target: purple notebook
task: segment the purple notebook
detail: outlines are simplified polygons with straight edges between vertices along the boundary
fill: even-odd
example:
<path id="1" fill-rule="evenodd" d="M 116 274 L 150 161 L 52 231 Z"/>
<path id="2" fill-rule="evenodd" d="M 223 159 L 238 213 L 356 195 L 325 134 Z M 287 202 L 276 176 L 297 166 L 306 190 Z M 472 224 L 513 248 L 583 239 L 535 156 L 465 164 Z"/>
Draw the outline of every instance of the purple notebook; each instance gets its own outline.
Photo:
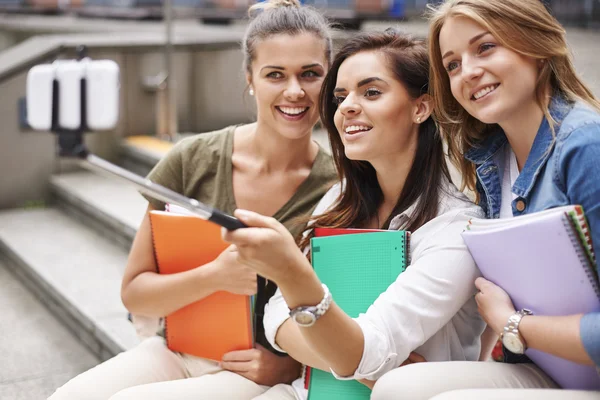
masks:
<path id="1" fill-rule="evenodd" d="M 594 312 L 600 312 L 600 287 L 589 240 L 586 240 L 587 228 L 585 222 L 579 226 L 575 214 L 582 214 L 579 206 L 567 206 L 519 217 L 499 220 L 472 220 L 462 236 L 481 272 L 485 278 L 502 287 L 510 296 L 517 309 L 528 308 L 538 315 L 555 316 Z M 529 348 L 525 354 L 562 387 L 568 389 L 600 390 L 600 376 L 595 368 L 582 365 Z"/>

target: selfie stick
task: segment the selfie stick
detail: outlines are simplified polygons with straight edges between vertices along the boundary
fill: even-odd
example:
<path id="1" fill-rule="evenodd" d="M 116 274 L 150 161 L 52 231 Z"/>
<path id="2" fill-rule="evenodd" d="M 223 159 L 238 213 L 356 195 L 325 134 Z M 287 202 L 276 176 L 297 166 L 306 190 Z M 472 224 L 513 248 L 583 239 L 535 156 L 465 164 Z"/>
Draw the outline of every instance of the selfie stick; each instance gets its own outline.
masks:
<path id="1" fill-rule="evenodd" d="M 33 129 L 51 131 L 58 136 L 58 156 L 78 159 L 84 168 L 110 175 L 138 188 L 141 192 L 161 201 L 182 207 L 196 216 L 219 225 L 231 231 L 246 227 L 243 222 L 214 208 L 169 189 L 107 161 L 90 153 L 83 140 L 83 135 L 90 130 L 113 129 L 118 118 L 118 66 L 110 61 L 110 66 L 96 69 L 90 67 L 91 61 L 85 57 L 85 47 L 78 46 L 78 61 L 67 61 L 72 68 L 58 77 L 59 61 L 49 64 L 33 67 L 29 72 L 27 78 L 27 120 Z M 259 275 L 257 281 L 256 310 L 262 310 L 266 303 L 266 279 Z M 258 327 L 258 321 L 262 313 L 257 311 L 254 316 L 254 328 Z M 90 106 L 92 114 L 88 114 L 88 89 L 90 93 L 90 103 L 95 102 L 96 107 Z M 65 113 L 68 126 L 64 126 L 63 117 L 60 113 L 61 105 Z M 62 89 L 60 82 L 66 76 L 69 83 L 63 83 Z M 102 78 L 86 80 L 91 75 Z M 61 94 L 65 97 L 61 103 Z M 102 76 L 107 70 L 111 72 Z M 111 82 L 112 86 L 105 83 Z"/>
<path id="2" fill-rule="evenodd" d="M 194 215 L 217 224 L 229 230 L 234 230 L 247 226 L 236 218 L 198 201 L 187 197 L 118 166 L 90 153 L 84 143 L 83 136 L 88 129 L 87 122 L 87 83 L 85 75 L 80 81 L 80 108 L 81 122 L 78 129 L 68 129 L 60 126 L 59 120 L 60 98 L 60 84 L 55 78 L 52 84 L 52 99 L 51 130 L 58 136 L 59 157 L 67 157 L 79 159 L 82 166 L 88 169 L 108 174 L 136 187 L 142 192 L 163 202 L 177 205 L 189 211 Z M 78 48 L 79 60 L 84 58 L 85 48 Z"/>

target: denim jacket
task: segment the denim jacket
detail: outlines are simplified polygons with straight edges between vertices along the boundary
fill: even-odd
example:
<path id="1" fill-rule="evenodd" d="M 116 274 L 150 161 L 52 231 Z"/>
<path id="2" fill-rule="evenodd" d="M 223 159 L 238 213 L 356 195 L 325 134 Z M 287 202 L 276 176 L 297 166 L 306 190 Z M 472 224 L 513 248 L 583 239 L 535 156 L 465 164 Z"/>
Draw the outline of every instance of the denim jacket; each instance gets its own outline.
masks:
<path id="1" fill-rule="evenodd" d="M 528 158 L 512 189 L 517 198 L 512 201 L 512 211 L 514 216 L 522 215 L 564 205 L 575 204 L 582 205 L 588 220 L 596 253 L 600 255 L 600 114 L 583 103 L 569 103 L 556 96 L 550 103 L 550 113 L 556 122 L 555 128 L 556 138 L 552 133 L 548 121 L 544 118 L 537 133 Z M 499 218 L 501 202 L 501 171 L 495 161 L 495 154 L 507 144 L 507 139 L 503 131 L 499 128 L 475 147 L 466 153 L 465 158 L 476 164 L 477 187 L 480 197 L 480 205 L 488 218 Z M 600 367 L 600 313 L 591 313 L 584 316 L 581 321 L 581 339 L 586 350 L 596 365 Z M 505 352 L 507 362 L 519 362 L 513 355 Z"/>

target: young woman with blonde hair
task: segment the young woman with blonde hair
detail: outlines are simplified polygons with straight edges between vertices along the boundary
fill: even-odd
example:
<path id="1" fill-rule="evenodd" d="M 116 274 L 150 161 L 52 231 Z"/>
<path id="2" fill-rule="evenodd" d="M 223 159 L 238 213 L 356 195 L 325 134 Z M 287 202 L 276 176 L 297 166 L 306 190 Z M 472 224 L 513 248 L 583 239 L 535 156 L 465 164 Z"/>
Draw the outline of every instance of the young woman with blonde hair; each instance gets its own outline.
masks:
<path id="1" fill-rule="evenodd" d="M 319 92 L 332 55 L 332 43 L 327 21 L 318 11 L 300 6 L 298 0 L 269 0 L 254 6 L 257 12 L 249 23 L 243 43 L 244 69 L 250 94 L 256 100 L 257 118 L 255 123 L 235 126 L 194 136 L 177 143 L 150 173 L 149 179 L 231 214 L 239 205 L 274 217 L 296 236 L 304 229 L 296 221 L 307 217 L 331 185 L 336 176 L 331 156 L 310 137 L 319 116 Z M 100 400 L 149 399 L 279 399 L 279 384 L 291 383 L 301 374 L 300 363 L 273 349 L 265 338 L 263 326 L 257 327 L 256 349 L 229 352 L 220 360 L 209 360 L 171 351 L 160 332 L 143 341 L 137 346 L 76 377 L 55 392 L 51 400 L 74 399 Z M 149 198 L 149 207 L 134 240 L 124 275 L 121 294 L 124 304 L 133 315 L 157 319 L 221 290 L 247 295 L 257 293 L 257 278 L 255 272 L 236 261 L 235 253 L 228 249 L 211 263 L 179 274 L 161 275 L 157 273 L 148 214 L 153 209 L 163 209 L 165 204 Z M 259 288 L 266 299 L 275 292 L 276 286 L 271 282 Z M 264 305 L 256 304 L 256 312 L 261 315 Z"/>
<path id="2" fill-rule="evenodd" d="M 488 218 L 508 218 L 569 204 L 581 204 L 587 216 L 596 250 L 600 252 L 600 175 L 596 172 L 600 164 L 600 104 L 576 73 L 568 49 L 564 30 L 539 0 L 448 0 L 432 11 L 429 40 L 433 96 L 436 103 L 435 111 L 443 133 L 448 142 L 450 156 L 461 169 L 466 187 L 475 191 Z M 505 363 L 422 363 L 402 368 L 381 379 L 375 386 L 373 399 L 388 399 L 389 387 L 396 387 L 398 394 L 411 393 L 410 399 L 448 399 L 597 399 L 600 393 L 593 391 L 531 390 L 557 388 L 556 384 L 522 354 L 513 354 L 505 348 Z M 600 366 L 600 313 L 564 316 L 542 316 L 516 310 L 507 294 L 499 287 L 480 277 L 475 283 L 479 291 L 476 297 L 480 313 L 496 334 L 500 336 L 511 317 L 517 322 L 520 346 L 505 345 L 520 353 L 528 347 L 583 364 Z M 424 384 L 422 377 L 436 377 Z"/>

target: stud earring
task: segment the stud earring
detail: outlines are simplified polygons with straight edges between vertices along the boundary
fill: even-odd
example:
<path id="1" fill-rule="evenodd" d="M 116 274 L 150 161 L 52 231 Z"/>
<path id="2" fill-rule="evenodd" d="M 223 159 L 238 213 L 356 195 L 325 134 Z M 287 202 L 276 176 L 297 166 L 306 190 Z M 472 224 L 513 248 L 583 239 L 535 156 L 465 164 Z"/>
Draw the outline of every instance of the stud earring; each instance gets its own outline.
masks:
<path id="1" fill-rule="evenodd" d="M 254 96 L 254 91 L 251 87 L 249 90 L 249 94 L 250 96 Z"/>
<path id="2" fill-rule="evenodd" d="M 417 123 L 421 123 L 421 117 L 418 117 L 417 119 Z"/>

